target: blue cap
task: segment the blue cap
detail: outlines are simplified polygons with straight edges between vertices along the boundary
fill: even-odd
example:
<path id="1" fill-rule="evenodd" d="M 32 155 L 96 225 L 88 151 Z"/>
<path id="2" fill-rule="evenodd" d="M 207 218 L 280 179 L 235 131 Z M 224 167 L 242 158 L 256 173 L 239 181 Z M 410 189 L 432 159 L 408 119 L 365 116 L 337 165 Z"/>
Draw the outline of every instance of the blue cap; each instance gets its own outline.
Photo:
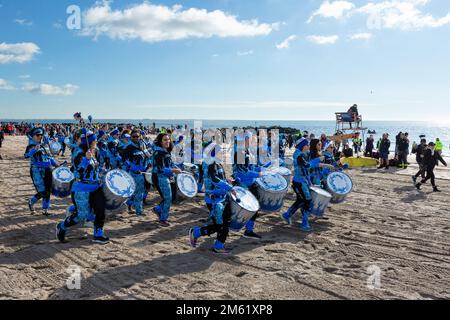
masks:
<path id="1" fill-rule="evenodd" d="M 99 130 L 98 133 L 98 138 L 103 138 L 101 137 L 105 136 L 106 132 L 102 130 Z"/>
<path id="2" fill-rule="evenodd" d="M 118 135 L 119 134 L 119 130 L 117 128 L 115 129 L 110 132 L 110 136 Z"/>
<path id="3" fill-rule="evenodd" d="M 309 146 L 310 143 L 308 139 L 302 138 L 300 139 L 296 142 L 297 147 L 296 145 L 296 148 L 302 151 L 305 146 Z"/>
<path id="4" fill-rule="evenodd" d="M 81 138 L 81 143 L 82 145 L 86 145 L 86 139 L 88 144 L 91 144 L 92 142 L 97 140 L 97 135 L 96 135 L 91 131 L 86 132 L 83 128 Z M 87 133 L 84 133 L 85 132 Z"/>

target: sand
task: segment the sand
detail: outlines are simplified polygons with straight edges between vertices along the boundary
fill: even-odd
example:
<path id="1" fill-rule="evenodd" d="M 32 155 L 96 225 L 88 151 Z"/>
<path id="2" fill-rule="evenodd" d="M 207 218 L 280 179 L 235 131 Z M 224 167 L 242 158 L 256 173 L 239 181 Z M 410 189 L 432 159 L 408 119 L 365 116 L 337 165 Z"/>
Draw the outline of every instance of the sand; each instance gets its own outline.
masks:
<path id="1" fill-rule="evenodd" d="M 300 232 L 297 225 L 285 226 L 277 214 L 264 215 L 260 219 L 256 229 L 263 237 L 262 241 L 243 239 L 239 233 L 232 233 L 227 244 L 234 250 L 231 257 L 214 256 L 209 250 L 214 239 L 207 237 L 195 251 L 189 247 L 187 235 L 189 229 L 208 215 L 201 198 L 173 208 L 171 227 L 159 228 L 150 206 L 146 207 L 146 217 L 138 218 L 124 213 L 110 218 L 105 229 L 113 242 L 105 246 L 90 243 L 91 230 L 79 228 L 69 232 L 69 244 L 60 244 L 55 239 L 55 225 L 63 216 L 69 200 L 53 199 L 52 215 L 49 219 L 37 213 L 30 216 L 26 202 L 34 193 L 29 174 L 29 163 L 22 158 L 27 141 L 22 137 L 7 137 L 1 152 L 5 159 L 0 164 L 0 299 L 342 299 L 450 299 L 450 171 L 440 166 L 436 172 L 442 193 L 432 193 L 429 184 L 420 193 L 413 188 L 409 175 L 418 168 L 414 164 L 405 171 L 395 170 L 356 169 L 348 171 L 357 186 L 345 203 L 333 206 L 327 213 L 329 220 L 312 223 L 315 231 L 309 234 Z M 67 270 L 71 265 L 79 266 L 82 276 L 80 290 L 69 290 L 66 284 L 69 274 Z M 380 270 L 379 282 L 369 282 L 373 270 Z M 286 208 L 294 201 L 294 194 L 289 194 L 285 202 Z M 153 192 L 150 200 L 154 203 L 158 199 Z"/>

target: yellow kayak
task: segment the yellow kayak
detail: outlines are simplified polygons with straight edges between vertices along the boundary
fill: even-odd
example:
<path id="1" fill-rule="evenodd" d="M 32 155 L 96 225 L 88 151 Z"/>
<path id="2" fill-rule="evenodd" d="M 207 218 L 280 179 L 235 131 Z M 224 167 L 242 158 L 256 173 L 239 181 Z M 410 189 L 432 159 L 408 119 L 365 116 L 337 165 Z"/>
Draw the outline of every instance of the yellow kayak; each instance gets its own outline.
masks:
<path id="1" fill-rule="evenodd" d="M 360 158 L 354 157 L 352 157 L 346 158 L 345 157 L 340 160 L 342 164 L 347 164 L 351 167 L 374 167 L 378 165 L 378 160 L 373 158 L 363 157 L 358 157 Z"/>

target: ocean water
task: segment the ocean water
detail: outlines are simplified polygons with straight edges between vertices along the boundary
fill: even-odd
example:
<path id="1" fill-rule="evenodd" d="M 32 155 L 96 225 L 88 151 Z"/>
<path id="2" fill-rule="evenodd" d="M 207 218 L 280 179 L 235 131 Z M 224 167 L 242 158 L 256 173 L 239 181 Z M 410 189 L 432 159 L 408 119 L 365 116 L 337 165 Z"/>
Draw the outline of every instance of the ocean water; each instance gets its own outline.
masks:
<path id="1" fill-rule="evenodd" d="M 419 136 L 423 134 L 427 136 L 427 141 L 434 141 L 438 137 L 444 144 L 444 154 L 450 157 L 450 124 L 445 125 L 427 122 L 382 121 L 364 121 L 363 126 L 371 130 L 375 130 L 377 134 L 374 134 L 375 140 L 379 139 L 383 133 L 389 133 L 392 144 L 392 151 L 395 146 L 395 137 L 400 131 L 404 132 L 408 132 L 412 144 L 413 141 L 420 142 Z M 264 126 L 268 127 L 273 126 L 277 126 L 294 128 L 300 130 L 306 130 L 319 136 L 322 132 L 328 135 L 334 134 L 336 127 L 335 121 L 273 121 L 223 120 L 199 120 L 202 124 L 202 128 L 206 129 L 217 128 L 248 127 L 247 126 L 259 127 Z M 137 125 L 141 123 L 146 126 L 151 126 L 154 122 L 157 127 L 168 127 L 187 124 L 190 128 L 194 128 L 194 120 L 153 120 L 147 119 L 139 120 L 117 119 L 115 120 L 95 120 L 96 122 L 122 124 L 128 123 Z M 18 122 L 22 121 L 36 123 L 64 123 L 71 122 L 71 120 L 36 120 L 34 119 L 22 120 L 0 119 L 0 122 L 6 122 L 13 121 Z M 365 138 L 369 136 L 366 131 Z"/>

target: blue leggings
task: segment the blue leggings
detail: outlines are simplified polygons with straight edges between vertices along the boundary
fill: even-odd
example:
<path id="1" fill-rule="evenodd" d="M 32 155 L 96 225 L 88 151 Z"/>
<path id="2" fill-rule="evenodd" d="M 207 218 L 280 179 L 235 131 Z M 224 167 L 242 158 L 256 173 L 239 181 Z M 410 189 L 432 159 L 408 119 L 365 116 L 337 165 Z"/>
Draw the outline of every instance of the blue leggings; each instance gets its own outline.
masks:
<path id="1" fill-rule="evenodd" d="M 137 214 L 142 214 L 143 210 L 143 205 L 144 195 L 146 192 L 145 183 L 145 179 L 144 175 L 140 174 L 138 174 L 130 173 L 130 174 L 134 179 L 136 185 L 136 189 L 134 195 L 133 193 L 132 201 L 134 204 L 136 211 Z"/>
<path id="2" fill-rule="evenodd" d="M 41 168 L 31 167 L 30 172 L 31 177 L 35 188 L 37 193 L 34 196 L 31 201 L 33 205 L 43 198 L 43 209 L 50 209 L 50 200 L 52 184 L 52 171 L 48 168 Z"/>
<path id="3" fill-rule="evenodd" d="M 172 186 L 169 178 L 163 175 L 159 175 L 154 173 L 152 176 L 153 183 L 156 187 L 162 199 L 161 203 L 159 205 L 161 210 L 160 217 L 160 221 L 167 221 L 169 218 L 169 214 L 173 198 Z"/>

